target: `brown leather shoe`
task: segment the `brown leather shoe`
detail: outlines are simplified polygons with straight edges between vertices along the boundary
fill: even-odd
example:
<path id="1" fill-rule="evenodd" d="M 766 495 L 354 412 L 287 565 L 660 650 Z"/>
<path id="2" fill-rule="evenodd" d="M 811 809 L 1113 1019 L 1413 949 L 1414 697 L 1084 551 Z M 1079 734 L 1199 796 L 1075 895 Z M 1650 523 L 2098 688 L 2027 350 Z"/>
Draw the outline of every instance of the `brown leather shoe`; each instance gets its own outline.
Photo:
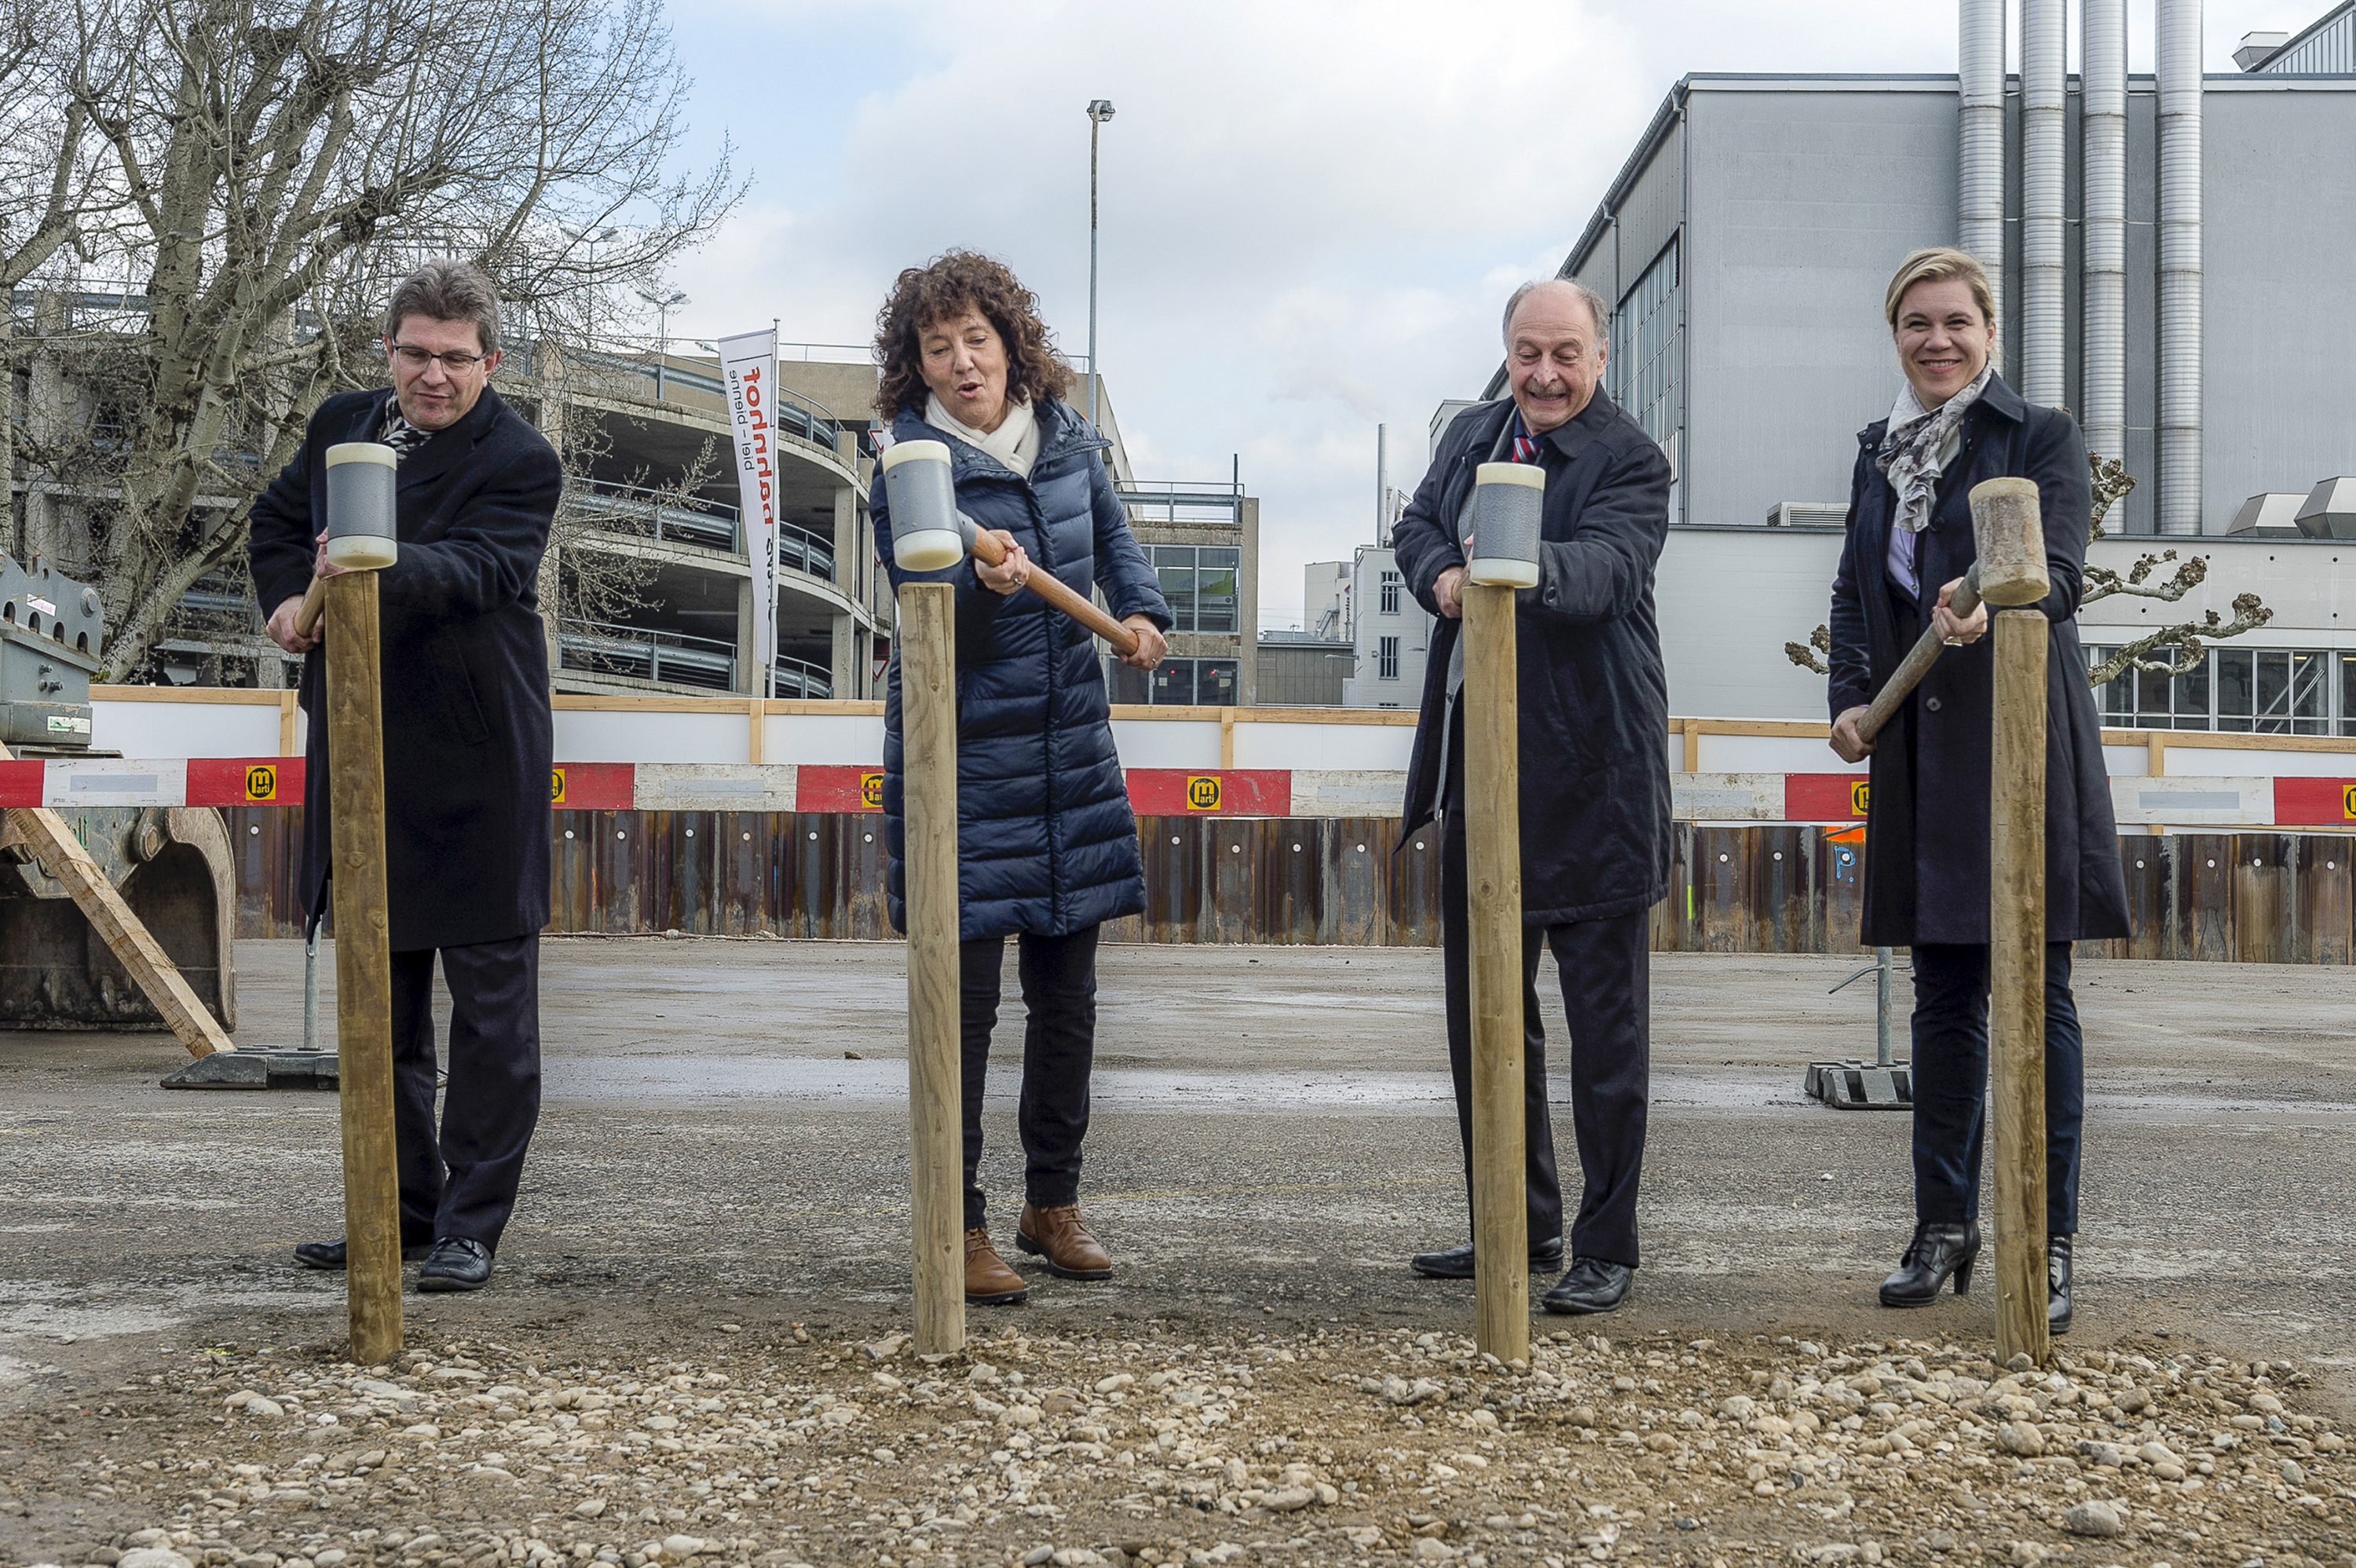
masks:
<path id="1" fill-rule="evenodd" d="M 1022 1303 L 1027 1296 L 1027 1283 L 995 1253 L 986 1228 L 977 1227 L 965 1231 L 965 1296 L 968 1303 L 979 1305 L 999 1305 Z"/>
<path id="2" fill-rule="evenodd" d="M 1113 1269 L 1108 1253 L 1086 1227 L 1076 1204 L 1039 1209 L 1026 1203 L 1019 1220 L 1017 1243 L 1023 1252 L 1039 1256 L 1049 1272 L 1071 1279 L 1094 1280 L 1108 1278 Z"/>

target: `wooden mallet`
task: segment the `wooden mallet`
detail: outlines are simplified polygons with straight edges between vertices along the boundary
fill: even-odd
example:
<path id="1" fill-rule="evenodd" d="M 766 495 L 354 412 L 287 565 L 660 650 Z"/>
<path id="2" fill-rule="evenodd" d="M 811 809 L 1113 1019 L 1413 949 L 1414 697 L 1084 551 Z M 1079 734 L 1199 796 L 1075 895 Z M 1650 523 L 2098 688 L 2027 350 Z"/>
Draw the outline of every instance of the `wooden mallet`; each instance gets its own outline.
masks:
<path id="1" fill-rule="evenodd" d="M 337 997 L 338 1072 L 344 1161 L 348 1305 L 352 1359 L 364 1366 L 391 1360 L 402 1339 L 397 1158 L 394 1136 L 383 743 L 380 684 L 381 665 L 377 571 L 397 561 L 396 452 L 377 443 L 331 445 L 325 453 L 328 561 L 349 570 L 315 581 L 305 596 L 306 611 L 316 595 L 327 609 L 326 689 Z"/>
<path id="2" fill-rule="evenodd" d="M 1467 510 L 1471 541 L 1462 600 L 1464 647 L 1463 723 L 1468 935 L 1471 979 L 1472 1179 L 1476 1345 L 1509 1364 L 1529 1356 L 1523 988 L 1523 920 L 1519 828 L 1516 591 L 1537 585 L 1545 475 L 1536 464 L 1482 464 Z"/>
<path id="3" fill-rule="evenodd" d="M 894 559 L 904 570 L 915 572 L 937 571 L 956 564 L 969 553 L 993 566 L 1004 564 L 1007 553 L 1003 544 L 957 509 L 951 475 L 949 448 L 942 442 L 918 440 L 895 443 L 879 460 L 889 495 Z M 1137 635 L 1042 566 L 1031 572 L 1025 589 L 1109 644 L 1125 657 L 1136 654 Z"/>
<path id="4" fill-rule="evenodd" d="M 1967 619 L 1985 599 L 1991 605 L 2035 602 L 2048 592 L 2035 484 L 2026 479 L 2000 478 L 1984 482 L 1970 493 L 1977 559 L 1950 599 L 1950 610 L 1959 619 Z M 1869 706 L 1858 729 L 1860 738 L 1871 741 L 1936 661 L 1946 645 L 1934 628 L 1926 628 Z M 1997 594 L 2020 592 L 2033 581 L 2037 591 L 2026 600 L 2001 598 Z M 2024 536 L 2018 518 L 2024 492 L 2029 511 L 2028 533 Z"/>

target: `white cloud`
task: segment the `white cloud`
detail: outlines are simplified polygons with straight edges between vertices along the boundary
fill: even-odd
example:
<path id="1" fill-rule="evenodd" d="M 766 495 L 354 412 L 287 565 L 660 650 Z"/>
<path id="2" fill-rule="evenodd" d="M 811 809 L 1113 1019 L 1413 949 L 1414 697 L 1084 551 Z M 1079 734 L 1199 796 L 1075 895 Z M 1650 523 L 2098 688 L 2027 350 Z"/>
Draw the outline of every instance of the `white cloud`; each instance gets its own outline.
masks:
<path id="1" fill-rule="evenodd" d="M 1430 412 L 1441 398 L 1476 395 L 1496 363 L 1494 311 L 1515 282 L 1554 270 L 1672 83 L 1686 71 L 1951 71 L 1956 0 L 1821 0 L 1801 8 L 1736 0 L 1225 0 L 1118 5 L 1051 0 L 969 3 L 681 0 L 681 58 L 705 81 L 765 83 L 761 123 L 731 126 L 760 176 L 755 200 L 676 279 L 693 299 L 673 330 L 708 337 L 779 316 L 787 338 L 860 343 L 895 271 L 956 245 L 998 253 L 1036 291 L 1066 351 L 1086 351 L 1088 136 L 1083 104 L 1101 95 L 1118 106 L 1103 133 L 1101 319 L 1105 371 L 1141 473 L 1174 480 L 1224 477 L 1239 453 L 1247 485 L 1262 498 L 1263 603 L 1298 610 L 1301 563 L 1342 555 L 1370 535 L 1376 422 L 1390 422 L 1394 485 L 1420 473 Z M 2211 28 L 2267 25 L 2251 4 L 2211 4 Z M 2135 0 L 2130 28 L 2148 59 L 2149 0 Z"/>

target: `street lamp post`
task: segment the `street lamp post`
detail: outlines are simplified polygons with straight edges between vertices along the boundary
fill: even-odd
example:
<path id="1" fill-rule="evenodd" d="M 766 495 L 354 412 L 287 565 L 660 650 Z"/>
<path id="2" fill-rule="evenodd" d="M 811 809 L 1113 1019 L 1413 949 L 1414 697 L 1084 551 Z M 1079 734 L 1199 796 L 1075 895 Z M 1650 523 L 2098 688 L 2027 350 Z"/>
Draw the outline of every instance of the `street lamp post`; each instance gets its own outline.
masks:
<path id="1" fill-rule="evenodd" d="M 570 240 L 584 246 L 587 255 L 589 275 L 585 291 L 587 304 L 584 315 L 584 336 L 594 345 L 597 290 L 600 281 L 596 272 L 596 247 L 618 235 L 619 229 L 613 226 L 577 229 L 559 223 L 558 229 Z"/>
<path id="2" fill-rule="evenodd" d="M 1098 421 L 1100 374 L 1098 369 L 1097 329 L 1098 311 L 1098 146 L 1101 124 L 1114 116 L 1114 107 L 1110 101 L 1100 99 L 1090 101 L 1086 111 L 1091 123 L 1090 217 L 1090 260 L 1088 311 L 1089 398 L 1087 413 L 1092 424 Z"/>
<path id="3" fill-rule="evenodd" d="M 655 396 L 658 402 L 666 400 L 665 371 L 668 350 L 667 317 L 669 310 L 691 302 L 683 292 L 674 291 L 667 296 L 638 289 L 638 296 L 657 307 L 659 314 L 659 340 L 655 376 L 656 387 Z"/>

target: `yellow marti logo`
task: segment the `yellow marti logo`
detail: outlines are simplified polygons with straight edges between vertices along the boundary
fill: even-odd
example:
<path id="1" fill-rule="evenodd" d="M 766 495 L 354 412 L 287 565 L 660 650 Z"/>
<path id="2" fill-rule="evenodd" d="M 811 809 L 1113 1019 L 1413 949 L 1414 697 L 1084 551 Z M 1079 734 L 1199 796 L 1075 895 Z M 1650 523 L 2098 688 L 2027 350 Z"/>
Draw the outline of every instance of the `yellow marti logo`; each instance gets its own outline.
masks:
<path id="1" fill-rule="evenodd" d="M 562 766 L 552 769 L 551 800 L 552 805 L 562 805 L 566 795 L 566 773 Z"/>
<path id="2" fill-rule="evenodd" d="M 247 801 L 266 802 L 274 799 L 277 790 L 277 774 L 274 767 L 268 765 L 255 765 L 248 767 L 245 776 L 244 792 Z"/>
<path id="3" fill-rule="evenodd" d="M 862 805 L 870 809 L 880 809 L 883 805 L 884 774 L 881 772 L 862 772 L 860 781 L 860 792 Z"/>
<path id="4" fill-rule="evenodd" d="M 1190 775 L 1186 781 L 1186 804 L 1189 811 L 1215 811 L 1219 809 L 1221 797 L 1221 779 L 1215 775 Z"/>
<path id="5" fill-rule="evenodd" d="M 1863 782 L 1854 782 L 1850 787 L 1851 810 L 1854 816 L 1868 816 L 1869 802 L 1869 784 Z"/>

